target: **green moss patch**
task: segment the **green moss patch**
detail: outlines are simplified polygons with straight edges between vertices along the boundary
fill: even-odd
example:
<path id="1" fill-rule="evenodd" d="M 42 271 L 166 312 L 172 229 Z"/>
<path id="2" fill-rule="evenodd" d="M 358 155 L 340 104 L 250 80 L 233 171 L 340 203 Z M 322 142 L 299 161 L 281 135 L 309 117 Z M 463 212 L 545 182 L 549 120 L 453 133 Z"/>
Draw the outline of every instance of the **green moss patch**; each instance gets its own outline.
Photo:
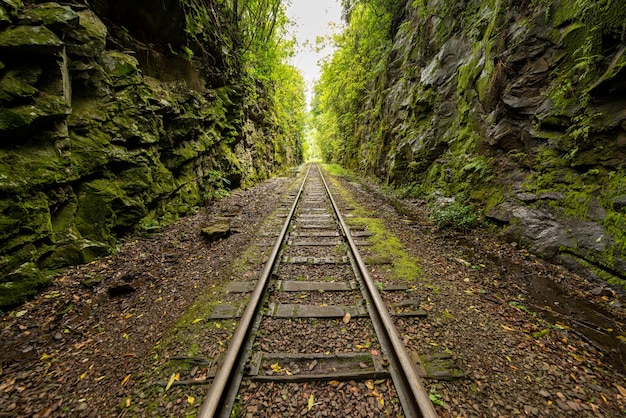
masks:
<path id="1" fill-rule="evenodd" d="M 373 257 L 380 258 L 391 259 L 391 264 L 392 280 L 405 281 L 411 282 L 419 279 L 423 277 L 423 273 L 416 259 L 407 254 L 398 238 L 391 233 L 385 226 L 383 221 L 375 216 L 375 214 L 367 210 L 361 206 L 350 192 L 341 186 L 339 182 L 334 178 L 330 176 L 330 181 L 340 194 L 342 199 L 350 206 L 354 208 L 351 212 L 354 216 L 347 220 L 348 226 L 353 225 L 365 226 L 366 230 L 373 234 L 366 239 L 372 244 L 368 249 Z M 338 170 L 340 173 L 344 170 Z"/>

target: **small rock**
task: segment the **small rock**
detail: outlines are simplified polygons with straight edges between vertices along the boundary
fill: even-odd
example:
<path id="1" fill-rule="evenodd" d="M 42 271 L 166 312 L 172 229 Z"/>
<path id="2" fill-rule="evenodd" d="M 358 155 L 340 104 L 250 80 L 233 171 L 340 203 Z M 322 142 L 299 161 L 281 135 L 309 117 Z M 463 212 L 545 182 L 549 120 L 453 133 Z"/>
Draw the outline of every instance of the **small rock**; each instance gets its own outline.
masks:
<path id="1" fill-rule="evenodd" d="M 231 233 L 230 223 L 225 222 L 219 222 L 208 226 L 202 229 L 201 232 L 202 237 L 208 241 L 211 242 L 228 237 Z"/>
<path id="2" fill-rule="evenodd" d="M 597 287 L 593 289 L 592 289 L 590 293 L 595 296 L 599 296 L 603 293 L 604 289 L 601 287 Z"/>
<path id="3" fill-rule="evenodd" d="M 84 287 L 90 288 L 94 287 L 102 282 L 103 278 L 101 275 L 97 275 L 92 277 L 88 277 L 84 279 L 80 282 Z"/>

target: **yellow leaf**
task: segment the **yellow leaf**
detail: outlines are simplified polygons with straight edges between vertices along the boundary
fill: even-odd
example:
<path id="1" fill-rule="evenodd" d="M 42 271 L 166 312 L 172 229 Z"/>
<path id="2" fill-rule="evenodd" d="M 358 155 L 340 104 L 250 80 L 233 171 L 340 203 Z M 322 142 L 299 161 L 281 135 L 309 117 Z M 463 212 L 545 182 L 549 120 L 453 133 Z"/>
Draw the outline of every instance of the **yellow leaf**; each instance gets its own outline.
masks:
<path id="1" fill-rule="evenodd" d="M 131 403 L 131 399 L 130 397 L 126 399 L 126 407 L 130 407 Z"/>
<path id="2" fill-rule="evenodd" d="M 216 322 L 215 325 L 216 328 L 221 328 L 221 326 L 222 326 L 220 322 Z"/>
<path id="3" fill-rule="evenodd" d="M 87 376 L 87 372 L 84 372 L 84 373 L 80 375 L 80 379 L 82 380 L 83 379 Z"/>
<path id="4" fill-rule="evenodd" d="M 43 361 L 45 360 L 50 356 L 45 353 L 41 355 L 40 360 Z"/>
<path id="5" fill-rule="evenodd" d="M 106 378 L 107 377 L 103 375 L 103 376 L 98 377 L 93 380 L 97 381 L 100 381 Z"/>
<path id="6" fill-rule="evenodd" d="M 572 357 L 577 361 L 579 362 L 583 362 L 584 358 L 574 353 L 571 353 Z"/>
<path id="7" fill-rule="evenodd" d="M 194 320 L 193 319 L 192 324 L 195 324 L 203 320 L 201 319 L 203 318 L 198 318 Z"/>
<path id="8" fill-rule="evenodd" d="M 135 313 L 129 313 L 131 314 L 127 314 L 125 317 L 125 319 L 127 319 L 131 318 L 134 314 Z"/>
<path id="9" fill-rule="evenodd" d="M 168 383 L 165 389 L 165 391 L 169 390 L 171 386 L 172 386 L 174 382 L 180 379 L 180 374 L 178 373 L 173 373 L 170 378 Z"/>
<path id="10" fill-rule="evenodd" d="M 358 349 L 362 349 L 366 348 L 365 346 L 358 344 L 354 346 L 356 347 L 354 348 Z"/>
<path id="11" fill-rule="evenodd" d="M 374 384 L 373 380 L 367 380 L 365 383 L 366 387 L 371 390 L 375 389 L 374 388 Z"/>
<path id="12" fill-rule="evenodd" d="M 286 374 L 286 375 L 291 376 L 292 374 L 288 369 L 284 369 L 284 370 Z"/>
<path id="13" fill-rule="evenodd" d="M 195 400 L 196 399 L 192 396 L 188 396 L 187 401 L 190 405 L 194 404 Z"/>
<path id="14" fill-rule="evenodd" d="M 342 320 L 344 324 L 348 324 L 351 318 L 351 315 L 348 311 L 344 316 Z"/>
<path id="15" fill-rule="evenodd" d="M 131 376 L 131 374 L 129 374 L 122 380 L 121 385 L 122 386 L 124 386 L 129 380 Z"/>
<path id="16" fill-rule="evenodd" d="M 506 330 L 509 331 L 514 331 L 514 329 L 507 326 L 501 324 L 501 327 Z"/>
<path id="17" fill-rule="evenodd" d="M 512 362 L 512 360 L 507 354 L 506 359 L 509 361 L 507 362 Z"/>
<path id="18" fill-rule="evenodd" d="M 384 406 L 384 398 L 380 397 L 379 400 L 381 404 L 381 406 Z"/>
<path id="19" fill-rule="evenodd" d="M 601 393 L 600 395 L 605 403 L 608 403 L 608 401 L 604 394 Z"/>
<path id="20" fill-rule="evenodd" d="M 278 363 L 276 363 L 271 365 L 271 368 L 274 372 L 278 372 L 282 369 L 281 368 Z"/>
<path id="21" fill-rule="evenodd" d="M 333 386 L 337 386 L 341 383 L 340 382 L 336 380 L 332 380 L 328 382 L 329 385 Z"/>
<path id="22" fill-rule="evenodd" d="M 617 384 L 614 384 L 622 396 L 626 397 L 626 389 L 623 387 Z"/>
<path id="23" fill-rule="evenodd" d="M 307 410 L 311 410 L 314 404 L 314 396 L 315 395 L 311 394 L 308 400 L 308 403 Z"/>

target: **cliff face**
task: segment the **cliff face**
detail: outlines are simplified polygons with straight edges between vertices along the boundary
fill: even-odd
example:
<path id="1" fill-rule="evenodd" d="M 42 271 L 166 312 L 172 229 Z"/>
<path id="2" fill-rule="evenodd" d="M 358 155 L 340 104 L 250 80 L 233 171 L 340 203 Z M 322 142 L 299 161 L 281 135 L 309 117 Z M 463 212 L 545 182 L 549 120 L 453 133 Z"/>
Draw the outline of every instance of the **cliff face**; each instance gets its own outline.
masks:
<path id="1" fill-rule="evenodd" d="M 464 2 L 445 0 L 412 0 L 407 3 L 395 28 L 386 71 L 370 85 L 370 96 L 360 105 L 366 117 L 356 124 L 357 148 L 347 165 L 363 168 L 390 183 L 424 197 L 439 193 L 478 205 L 490 219 L 502 225 L 507 236 L 524 243 L 534 251 L 615 283 L 626 284 L 626 41 L 626 1 L 515 1 L 483 0 Z"/>
<path id="2" fill-rule="evenodd" d="M 231 53 L 238 39 L 227 12 L 211 1 L 148 1 L 99 0 L 86 7 L 85 2 L 24 4 L 19 0 L 0 0 L 0 308 L 15 305 L 48 281 L 45 273 L 63 266 L 85 262 L 112 249 L 118 237 L 138 226 L 148 228 L 186 213 L 223 192 L 223 188 L 250 184 L 300 161 L 298 138 L 282 138 L 267 100 L 249 101 L 239 81 L 241 69 Z"/>

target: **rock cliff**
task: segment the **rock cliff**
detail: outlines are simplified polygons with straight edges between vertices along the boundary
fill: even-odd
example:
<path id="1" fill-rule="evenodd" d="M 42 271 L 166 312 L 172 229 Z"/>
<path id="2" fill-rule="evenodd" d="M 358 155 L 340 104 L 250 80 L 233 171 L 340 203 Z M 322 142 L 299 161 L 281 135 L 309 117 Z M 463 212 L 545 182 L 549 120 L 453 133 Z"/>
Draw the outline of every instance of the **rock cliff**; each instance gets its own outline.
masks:
<path id="1" fill-rule="evenodd" d="M 484 0 L 461 2 L 446 0 L 411 0 L 399 11 L 391 29 L 393 44 L 387 58 L 386 71 L 370 83 L 369 96 L 360 103 L 362 118 L 355 125 L 356 148 L 347 153 L 343 163 L 375 175 L 389 183 L 421 196 L 440 194 L 477 205 L 489 219 L 501 225 L 508 238 L 520 241 L 537 253 L 614 283 L 626 284 L 626 26 L 626 1 Z"/>
<path id="2" fill-rule="evenodd" d="M 86 262 L 111 250 L 119 237 L 136 227 L 150 228 L 193 210 L 229 187 L 250 184 L 300 161 L 298 138 L 283 138 L 269 99 L 248 100 L 240 79 L 241 67 L 232 53 L 238 35 L 219 2 L 207 1 L 96 0 L 88 2 L 47 3 L 0 0 L 0 308 L 18 304 L 49 280 L 47 273 L 63 266 Z"/>

